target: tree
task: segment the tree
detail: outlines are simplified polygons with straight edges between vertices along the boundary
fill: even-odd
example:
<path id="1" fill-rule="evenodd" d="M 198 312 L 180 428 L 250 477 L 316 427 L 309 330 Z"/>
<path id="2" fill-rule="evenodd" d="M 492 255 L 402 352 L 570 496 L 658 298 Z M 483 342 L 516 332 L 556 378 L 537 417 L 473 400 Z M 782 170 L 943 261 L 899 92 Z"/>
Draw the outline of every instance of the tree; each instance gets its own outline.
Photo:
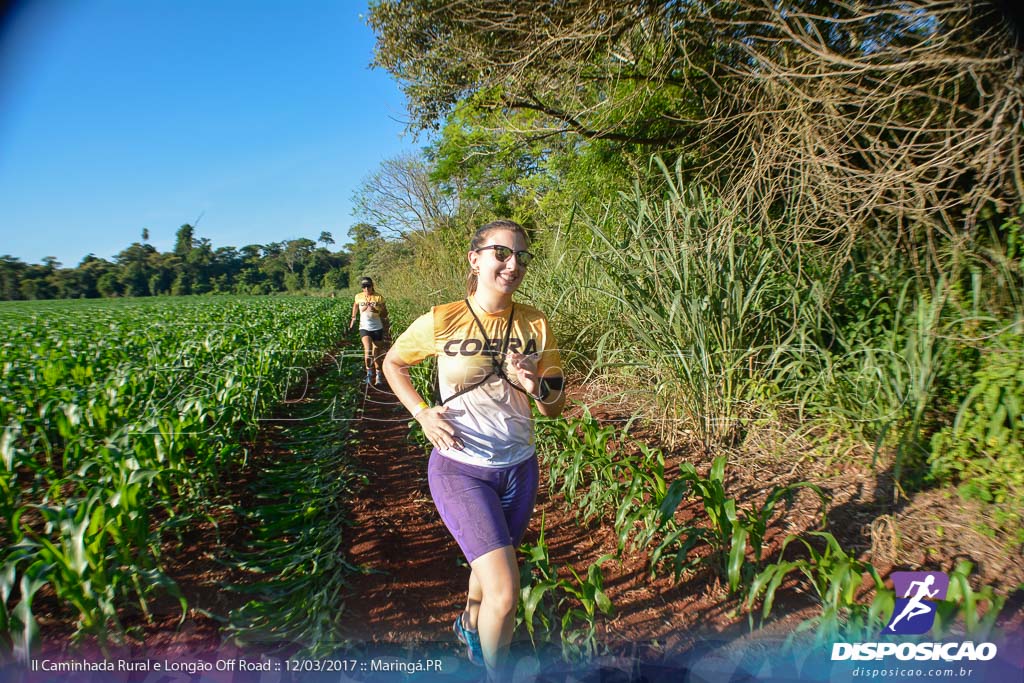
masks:
<path id="1" fill-rule="evenodd" d="M 320 248 L 312 251 L 307 258 L 303 270 L 303 280 L 305 288 L 310 289 L 322 288 L 324 275 L 332 268 L 332 259 L 330 254 L 325 248 Z"/>
<path id="2" fill-rule="evenodd" d="M 79 281 L 77 285 L 83 295 L 87 298 L 96 298 L 109 295 L 101 292 L 99 288 L 99 281 L 105 274 L 111 274 L 116 280 L 115 265 L 90 253 L 84 257 L 76 269 Z"/>
<path id="3" fill-rule="evenodd" d="M 172 286 L 183 265 L 182 259 L 173 253 L 162 254 L 154 251 L 150 256 L 150 265 L 149 292 L 152 296 L 170 294 Z"/>
<path id="4" fill-rule="evenodd" d="M 242 247 L 239 251 L 241 263 L 235 279 L 235 293 L 257 293 L 259 283 L 265 278 L 260 271 L 263 245 L 251 244 Z"/>
<path id="5" fill-rule="evenodd" d="M 349 280 L 347 271 L 342 268 L 335 268 L 324 274 L 321 284 L 321 287 L 326 290 L 346 289 L 349 285 Z"/>
<path id="6" fill-rule="evenodd" d="M 200 238 L 193 242 L 193 248 L 188 253 L 185 259 L 185 270 L 188 275 L 188 286 L 191 294 L 202 294 L 211 291 L 212 287 L 214 255 L 211 241 L 207 238 Z"/>
<path id="7" fill-rule="evenodd" d="M 447 191 L 461 197 L 459 223 L 477 225 L 492 217 L 512 217 L 526 225 L 555 225 L 577 205 L 596 214 L 603 203 L 617 191 L 630 188 L 635 171 L 647 165 L 643 151 L 605 140 L 584 141 L 578 136 L 561 134 L 535 139 L 525 138 L 517 132 L 529 129 L 531 121 L 537 118 L 536 112 L 497 112 L 470 100 L 461 104 L 448 118 L 440 136 L 427 150 L 427 158 L 432 164 L 431 177 Z"/>
<path id="8" fill-rule="evenodd" d="M 243 266 L 243 256 L 235 247 L 220 247 L 213 252 L 211 268 L 213 278 L 218 282 L 221 291 L 229 291 Z"/>
<path id="9" fill-rule="evenodd" d="M 196 237 L 193 226 L 186 224 L 179 229 L 175 251 L 163 253 L 147 242 L 134 242 L 119 252 L 112 263 L 89 254 L 74 268 L 63 268 L 54 256 L 46 256 L 41 264 L 29 265 L 10 255 L 0 256 L 0 299 L 85 298 L 124 296 L 186 295 L 213 292 L 261 293 L 322 287 L 325 282 L 347 282 L 348 255 L 341 252 L 333 253 L 316 243 L 333 244 L 333 237 L 329 231 L 322 231 L 317 242 L 305 238 L 263 245 L 249 244 L 239 249 L 229 246 L 214 249 L 210 239 Z M 148 229 L 143 229 L 143 240 L 148 236 Z"/>
<path id="10" fill-rule="evenodd" d="M 150 259 L 156 252 L 155 248 L 148 244 L 143 244 L 135 242 L 115 256 L 115 261 L 119 267 L 120 292 L 130 297 L 146 296 L 150 294 L 150 280 L 153 275 Z"/>
<path id="11" fill-rule="evenodd" d="M 403 85 L 415 129 L 435 128 L 461 102 L 474 95 L 485 97 L 491 107 L 533 111 L 542 115 L 531 134 L 548 136 L 559 131 L 638 144 L 667 145 L 687 135 L 679 123 L 687 112 L 681 28 L 705 11 L 703 6 L 668 1 L 639 3 L 629 0 L 568 0 L 556 3 L 509 3 L 502 0 L 439 4 L 433 0 L 385 0 L 372 4 L 368 21 L 378 36 L 374 64 L 390 71 Z"/>
<path id="12" fill-rule="evenodd" d="M 369 223 L 361 222 L 349 228 L 349 236 L 352 242 L 349 248 L 350 258 L 349 271 L 350 275 L 349 280 L 353 282 L 363 275 L 372 255 L 384 242 L 378 229 Z"/>
<path id="13" fill-rule="evenodd" d="M 427 162 L 414 154 L 408 153 L 382 162 L 378 170 L 365 179 L 353 197 L 354 213 L 366 222 L 371 223 L 390 236 L 403 237 L 418 233 L 422 235 L 434 230 L 449 225 L 458 208 L 459 200 L 457 196 L 445 192 L 439 184 L 431 179 L 431 169 Z"/>
<path id="14" fill-rule="evenodd" d="M 284 261 L 289 272 L 296 272 L 300 270 L 311 254 L 316 243 L 308 238 L 301 238 L 287 241 L 285 248 L 282 255 Z"/>
<path id="15" fill-rule="evenodd" d="M 59 269 L 49 276 L 49 280 L 54 291 L 54 298 L 85 298 L 85 293 L 82 287 L 82 281 L 81 274 L 75 269 Z"/>
<path id="16" fill-rule="evenodd" d="M 414 129 L 437 128 L 467 102 L 495 113 L 501 129 L 529 142 L 555 135 L 572 135 L 662 153 L 678 170 L 678 181 L 710 184 L 731 211 L 779 232 L 792 243 L 824 245 L 841 262 L 857 244 L 914 254 L 920 246 L 928 251 L 920 269 L 975 239 L 987 215 L 1009 216 L 1024 192 L 1020 150 L 1024 144 L 1024 88 L 1018 75 L 1024 68 L 1020 44 L 991 4 L 916 0 L 887 5 L 806 0 L 783 4 L 748 0 L 726 3 L 635 2 L 628 0 L 568 0 L 556 3 L 509 3 L 499 0 L 439 4 L 433 0 L 382 0 L 371 7 L 369 21 L 377 34 L 376 61 L 404 85 Z M 516 112 L 533 112 L 534 118 L 516 118 Z"/>
<path id="17" fill-rule="evenodd" d="M 121 292 L 121 285 L 115 273 L 113 272 L 107 272 L 100 276 L 97 282 L 97 289 L 100 295 L 104 297 L 113 297 L 120 296 Z"/>
<path id="18" fill-rule="evenodd" d="M 20 281 L 19 286 L 21 297 L 28 300 L 34 300 L 46 298 L 44 281 L 36 277 L 25 277 Z"/>
<path id="19" fill-rule="evenodd" d="M 283 259 L 284 244 L 280 242 L 273 242 L 262 247 L 262 260 L 259 264 L 259 270 L 263 279 L 263 283 L 269 291 L 281 291 L 285 290 L 284 276 L 288 271 Z"/>
<path id="20" fill-rule="evenodd" d="M 189 224 L 183 224 L 176 233 L 176 240 L 174 253 L 180 257 L 185 258 L 193 248 L 194 244 L 194 228 Z"/>
<path id="21" fill-rule="evenodd" d="M 141 236 L 143 241 L 144 242 L 148 242 L 150 235 L 148 228 L 143 228 Z"/>
<path id="22" fill-rule="evenodd" d="M 184 271 L 179 273 L 172 284 L 171 290 L 171 294 L 175 296 L 189 295 L 193 293 L 191 278 L 187 271 Z"/>
<path id="23" fill-rule="evenodd" d="M 27 265 L 19 259 L 10 255 L 7 254 L 0 256 L 0 299 L 7 300 L 16 300 L 22 298 L 20 286 L 20 281 Z"/>

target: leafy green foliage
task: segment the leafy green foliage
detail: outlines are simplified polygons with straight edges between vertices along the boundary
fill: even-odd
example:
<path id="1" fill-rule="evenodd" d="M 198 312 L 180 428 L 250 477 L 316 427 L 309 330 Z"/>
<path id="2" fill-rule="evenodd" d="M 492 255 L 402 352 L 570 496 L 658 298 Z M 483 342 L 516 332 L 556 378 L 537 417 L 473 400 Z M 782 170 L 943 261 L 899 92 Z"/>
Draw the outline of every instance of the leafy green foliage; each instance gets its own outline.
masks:
<path id="1" fill-rule="evenodd" d="M 786 549 L 793 541 L 799 542 L 807 552 L 808 558 L 782 561 L 768 566 L 756 576 L 750 585 L 746 599 L 747 606 L 752 607 L 758 599 L 762 600 L 761 619 L 767 619 L 773 609 L 776 593 L 785 578 L 796 571 L 804 577 L 819 600 L 822 610 L 820 615 L 802 623 L 795 631 L 794 635 L 814 628 L 817 642 L 821 643 L 840 638 L 869 638 L 884 628 L 895 604 L 893 592 L 885 589 L 883 582 L 874 567 L 847 554 L 832 534 L 825 532 L 810 532 L 809 537 L 824 542 L 825 550 L 819 550 L 816 544 L 804 537 L 789 535 L 784 541 L 779 555 L 784 558 Z M 869 575 L 874 584 L 875 595 L 868 606 L 857 602 L 857 593 L 861 588 L 865 574 Z"/>
<path id="2" fill-rule="evenodd" d="M 439 139 L 428 152 L 435 165 L 430 177 L 442 187 L 458 192 L 460 202 L 482 204 L 497 216 L 512 216 L 528 195 L 533 195 L 534 177 L 543 171 L 538 162 L 543 157 L 545 149 L 541 144 L 524 145 L 517 135 L 501 125 L 501 113 L 494 105 L 497 98 L 493 93 L 481 93 L 461 104 L 447 119 Z M 535 113 L 525 112 L 515 116 L 520 127 L 532 125 L 530 120 L 538 118 Z"/>
<path id="3" fill-rule="evenodd" d="M 524 558 L 520 568 L 521 591 L 517 614 L 517 625 L 525 625 L 532 642 L 536 645 L 538 639 L 550 640 L 555 639 L 559 642 L 565 659 L 576 660 L 592 657 L 597 653 L 596 622 L 598 612 L 610 616 L 615 609 L 604 591 L 601 565 L 612 557 L 607 555 L 588 566 L 585 579 L 573 567 L 567 567 L 572 579 L 559 577 L 559 567 L 552 566 L 544 534 L 543 518 L 537 544 L 524 543 L 520 550 Z"/>
<path id="4" fill-rule="evenodd" d="M 985 349 L 979 369 L 973 374 L 973 387 L 963 401 L 953 424 L 940 430 L 932 437 L 929 461 L 931 475 L 935 480 L 960 482 L 960 492 L 966 497 L 1001 503 L 1024 498 L 1024 380 L 1024 336 L 1006 333 Z"/>
<path id="5" fill-rule="evenodd" d="M 736 499 L 728 497 L 724 489 L 726 457 L 720 456 L 714 460 L 708 477 L 701 477 L 691 463 L 682 463 L 678 478 L 669 487 L 660 504 L 660 520 L 658 531 L 665 530 L 664 535 L 650 555 L 652 573 L 663 556 L 674 553 L 673 566 L 676 580 L 684 571 L 707 565 L 727 580 L 730 592 L 736 593 L 741 586 L 749 584 L 762 559 L 762 547 L 768 524 L 781 501 L 788 506 L 799 489 L 805 488 L 816 493 L 823 507 L 827 496 L 818 486 L 808 482 L 773 487 L 763 505 L 746 510 L 739 508 Z M 701 506 L 710 526 L 677 525 L 673 519 L 680 502 L 693 497 Z M 703 544 L 711 552 L 693 557 L 690 553 Z M 754 560 L 748 560 L 748 548 Z"/>

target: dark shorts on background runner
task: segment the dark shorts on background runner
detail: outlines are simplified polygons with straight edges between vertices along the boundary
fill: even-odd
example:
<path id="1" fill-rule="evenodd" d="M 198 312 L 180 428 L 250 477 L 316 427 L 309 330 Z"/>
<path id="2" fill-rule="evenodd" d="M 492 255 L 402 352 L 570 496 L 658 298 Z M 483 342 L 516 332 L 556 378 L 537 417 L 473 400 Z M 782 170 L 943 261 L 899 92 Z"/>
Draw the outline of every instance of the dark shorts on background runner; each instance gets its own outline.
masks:
<path id="1" fill-rule="evenodd" d="M 361 337 L 365 336 L 369 336 L 373 341 L 378 342 L 383 341 L 384 330 L 382 329 L 373 331 L 364 329 L 360 329 L 359 333 Z"/>
<path id="2" fill-rule="evenodd" d="M 518 547 L 525 533 L 535 504 L 539 475 L 536 456 L 508 468 L 492 468 L 465 464 L 440 455 L 436 449 L 431 454 L 428 465 L 428 482 L 432 498 L 442 519 L 470 563 L 486 553 L 505 546 Z"/>

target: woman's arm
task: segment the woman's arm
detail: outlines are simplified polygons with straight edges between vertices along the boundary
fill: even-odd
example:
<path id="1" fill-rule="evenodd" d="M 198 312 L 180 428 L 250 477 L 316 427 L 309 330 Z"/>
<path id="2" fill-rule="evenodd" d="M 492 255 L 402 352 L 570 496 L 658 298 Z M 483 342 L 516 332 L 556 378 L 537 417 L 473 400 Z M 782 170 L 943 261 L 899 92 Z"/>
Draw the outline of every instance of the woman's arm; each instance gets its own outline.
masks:
<path id="1" fill-rule="evenodd" d="M 559 416 L 562 412 L 565 402 L 564 384 L 557 389 L 550 389 L 548 394 L 543 400 L 535 397 L 535 403 L 540 413 L 546 417 L 554 418 Z"/>
<path id="2" fill-rule="evenodd" d="M 386 304 L 382 300 L 381 305 L 381 310 L 380 314 L 383 325 L 384 335 L 385 339 L 390 339 L 391 335 L 390 330 L 390 325 L 389 316 Z"/>
<path id="3" fill-rule="evenodd" d="M 447 407 L 441 406 L 428 407 L 413 385 L 409 373 L 409 364 L 401 360 L 393 348 L 386 355 L 382 365 L 383 371 L 390 387 L 397 398 L 421 425 L 428 440 L 437 448 L 462 450 L 463 446 L 452 425 L 446 418 Z"/>
<path id="4" fill-rule="evenodd" d="M 546 417 L 558 417 L 563 410 L 565 401 L 564 386 L 564 381 L 556 388 L 551 387 L 538 375 L 537 368 L 538 354 L 525 355 L 520 353 L 514 353 L 509 356 L 512 367 L 516 370 L 520 384 L 524 390 L 533 397 L 539 411 Z M 547 394 L 543 394 L 546 386 Z"/>
<path id="5" fill-rule="evenodd" d="M 354 300 L 352 308 L 352 312 L 350 322 L 348 329 L 351 330 L 355 322 L 356 317 L 358 309 L 358 302 Z"/>

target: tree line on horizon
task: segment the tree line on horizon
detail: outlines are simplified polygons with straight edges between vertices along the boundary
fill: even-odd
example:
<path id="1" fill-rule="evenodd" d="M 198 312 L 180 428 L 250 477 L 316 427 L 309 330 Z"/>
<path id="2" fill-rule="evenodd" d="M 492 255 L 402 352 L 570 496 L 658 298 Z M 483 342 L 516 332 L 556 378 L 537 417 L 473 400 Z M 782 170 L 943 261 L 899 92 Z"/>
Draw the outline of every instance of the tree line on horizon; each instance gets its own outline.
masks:
<path id="1" fill-rule="evenodd" d="M 142 240 L 132 243 L 109 260 L 88 253 L 76 267 L 65 267 L 54 257 L 48 256 L 39 264 L 30 264 L 8 254 L 0 256 L 0 300 L 29 300 L 193 295 L 198 294 L 263 294 L 348 288 L 350 282 L 363 274 L 370 256 L 382 240 L 378 229 L 367 223 L 359 223 L 350 229 L 351 244 L 335 252 L 329 248 L 336 243 L 330 231 L 322 231 L 317 239 L 301 238 L 261 244 L 215 247 L 209 238 L 199 237 L 194 226 L 186 223 L 177 230 L 174 250 L 161 252 L 149 243 L 149 229 L 142 230 Z"/>

